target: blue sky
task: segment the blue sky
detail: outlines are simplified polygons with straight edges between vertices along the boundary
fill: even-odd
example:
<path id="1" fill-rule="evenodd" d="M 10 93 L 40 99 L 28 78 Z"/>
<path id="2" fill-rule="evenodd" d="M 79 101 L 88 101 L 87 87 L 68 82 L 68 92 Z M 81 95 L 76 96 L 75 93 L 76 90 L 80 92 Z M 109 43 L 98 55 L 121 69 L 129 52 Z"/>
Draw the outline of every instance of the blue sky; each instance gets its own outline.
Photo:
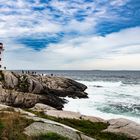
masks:
<path id="1" fill-rule="evenodd" d="M 140 59 L 140 0 L 12 0 L 8 1 L 6 0 L 0 0 L 0 41 L 4 43 L 5 47 L 4 58 L 4 64 L 10 69 L 140 69 L 140 62 L 136 62 L 136 60 Z"/>

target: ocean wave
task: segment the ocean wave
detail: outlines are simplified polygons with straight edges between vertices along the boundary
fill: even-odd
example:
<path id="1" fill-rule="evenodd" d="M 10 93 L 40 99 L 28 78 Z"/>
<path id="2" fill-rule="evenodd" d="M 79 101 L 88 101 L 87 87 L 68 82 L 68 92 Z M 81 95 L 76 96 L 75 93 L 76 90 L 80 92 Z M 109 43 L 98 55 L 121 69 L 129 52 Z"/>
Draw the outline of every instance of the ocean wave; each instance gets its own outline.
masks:
<path id="1" fill-rule="evenodd" d="M 125 118 L 127 118 L 140 123 L 140 118 L 139 120 L 140 112 L 140 87 L 139 85 L 123 84 L 123 82 L 121 81 L 114 82 L 110 81 L 91 81 L 81 80 L 77 82 L 79 82 L 84 84 L 88 87 L 86 91 L 89 95 L 89 98 L 85 100 L 86 99 L 78 99 L 74 100 L 68 99 L 70 101 L 65 107 L 66 110 L 75 111 L 81 112 L 82 113 L 86 115 L 91 115 L 99 117 L 102 117 L 106 119 L 116 118 L 120 117 Z"/>
<path id="2" fill-rule="evenodd" d="M 130 103 L 126 104 L 122 103 L 118 103 L 116 104 L 109 104 L 98 107 L 96 108 L 99 110 L 106 113 L 111 113 L 115 114 L 124 115 L 132 117 L 139 117 L 140 115 L 140 104 L 128 104 Z"/>
<path id="3" fill-rule="evenodd" d="M 91 87 L 98 87 L 96 88 L 103 87 L 118 87 L 123 85 L 124 84 L 120 81 L 116 82 L 108 81 L 77 81 L 84 84 L 88 86 L 89 87 L 93 86 Z"/>

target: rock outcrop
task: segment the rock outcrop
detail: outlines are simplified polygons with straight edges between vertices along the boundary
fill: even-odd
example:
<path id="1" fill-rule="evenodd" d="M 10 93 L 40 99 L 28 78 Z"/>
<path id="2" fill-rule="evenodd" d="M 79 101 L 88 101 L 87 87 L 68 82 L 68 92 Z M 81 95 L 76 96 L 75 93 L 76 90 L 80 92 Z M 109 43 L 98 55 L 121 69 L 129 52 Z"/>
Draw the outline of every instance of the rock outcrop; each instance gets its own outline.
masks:
<path id="1" fill-rule="evenodd" d="M 37 104 L 32 108 L 30 108 L 30 110 L 38 112 L 44 112 L 45 115 L 48 115 L 57 118 L 77 119 L 78 120 L 88 120 L 92 122 L 100 122 L 107 123 L 108 125 L 107 129 L 106 129 L 101 132 L 108 132 L 118 134 L 126 135 L 128 138 L 136 140 L 140 140 L 140 124 L 136 123 L 137 122 L 129 121 L 131 120 L 121 118 L 117 119 L 104 120 L 98 117 L 89 116 L 83 115 L 77 112 L 65 111 L 57 110 L 48 106 L 41 104 Z"/>
<path id="2" fill-rule="evenodd" d="M 96 117 L 83 115 L 78 112 L 67 111 L 55 110 L 53 109 L 52 111 L 51 109 L 47 110 L 45 108 L 44 113 L 45 115 L 54 116 L 52 117 L 61 118 L 76 119 L 80 120 L 84 119 L 82 120 L 88 120 L 92 122 L 106 122 L 106 121 L 100 118 Z"/>
<path id="3" fill-rule="evenodd" d="M 0 104 L 0 112 L 5 113 L 18 112 L 21 117 L 33 120 L 33 122 L 28 126 L 24 129 L 24 134 L 28 136 L 37 136 L 41 134 L 46 134 L 49 132 L 53 132 L 69 138 L 73 140 L 94 140 L 96 139 L 87 136 L 80 131 L 71 127 L 67 125 L 62 124 L 58 122 L 54 121 L 44 118 L 39 117 L 33 113 L 24 110 L 19 108 L 16 108 Z M 128 139 L 135 140 L 140 140 L 140 124 L 138 124 L 132 121 L 125 119 L 120 118 L 118 119 L 112 119 L 107 121 L 103 121 L 103 120 L 99 118 L 93 117 L 94 118 L 93 120 L 89 118 L 89 116 L 83 116 L 86 118 L 81 118 L 87 120 L 87 117 L 92 122 L 101 122 L 108 123 L 108 128 L 100 132 L 102 133 L 107 132 L 114 133 L 119 135 L 121 134 L 125 136 L 127 136 Z M 53 108 L 47 105 L 40 104 L 36 104 L 35 108 L 39 111 L 45 110 L 49 110 L 58 111 Z M 64 117 L 65 116 L 60 116 L 60 118 L 72 118 L 68 116 L 70 115 L 74 116 L 75 114 L 74 112 L 70 114 L 68 112 L 64 112 L 69 114 Z M 79 119 L 77 114 L 74 118 L 77 119 Z M 35 109 L 34 111 L 36 111 Z M 55 117 L 57 117 L 56 115 Z"/>
<path id="4" fill-rule="evenodd" d="M 59 123 L 55 123 L 52 121 L 53 122 L 49 121 L 47 122 L 35 122 L 26 128 L 25 129 L 24 133 L 29 136 L 37 136 L 41 134 L 47 134 L 49 132 L 53 132 L 59 134 L 63 136 L 65 136 L 71 140 L 96 140 L 85 135 L 77 130 L 61 124 Z"/>
<path id="5" fill-rule="evenodd" d="M 11 106 L 1 105 L 0 103 L 0 113 L 4 114 L 5 113 L 11 114 L 15 112 L 18 113 L 18 116 L 24 118 L 29 119 L 34 121 L 28 126 L 24 128 L 24 132 L 23 133 L 27 136 L 38 136 L 44 134 L 48 134 L 46 133 L 51 132 L 59 134 L 68 138 L 72 140 L 82 140 L 80 139 L 87 140 L 96 140 L 92 138 L 87 136 L 80 131 L 78 130 L 63 124 L 53 121 L 39 117 L 36 115 L 27 111 L 25 111 L 19 108 L 9 107 Z"/>
<path id="6" fill-rule="evenodd" d="M 34 107 L 29 109 L 29 110 L 37 112 L 42 112 L 46 115 L 52 116 L 53 117 L 60 118 L 64 119 L 62 118 L 73 119 L 82 120 L 82 119 L 84 120 L 88 120 L 92 122 L 102 122 L 106 123 L 107 121 L 101 118 L 97 117 L 90 116 L 84 115 L 78 112 L 67 111 L 57 110 L 54 108 L 50 107 L 50 106 L 38 103 L 34 106 Z"/>
<path id="7" fill-rule="evenodd" d="M 15 107 L 28 108 L 32 107 L 37 103 L 42 103 L 47 104 L 57 109 L 62 109 L 63 107 L 64 102 L 65 104 L 65 100 L 62 99 L 56 96 L 50 95 L 45 96 L 45 95 L 34 94 L 32 93 L 27 93 L 19 92 L 14 90 L 10 90 L 4 89 L 1 87 L 0 88 L 0 103 L 11 106 Z"/>
<path id="8" fill-rule="evenodd" d="M 118 119 L 114 119 L 108 120 L 109 126 L 105 131 L 104 129 L 104 132 L 108 132 L 120 134 L 124 134 L 128 136 L 128 137 L 136 140 L 140 140 L 140 125 L 132 121 L 126 119 L 120 118 Z"/>
<path id="9" fill-rule="evenodd" d="M 39 103 L 35 104 L 36 105 L 32 108 L 29 109 L 36 112 L 47 112 L 49 110 L 56 110 L 56 108 L 51 107 L 51 106 L 40 103 Z"/>
<path id="10" fill-rule="evenodd" d="M 14 89 L 18 84 L 18 78 L 12 73 L 8 71 L 1 71 L 1 78 L 3 78 L 2 81 L 5 87 L 9 89 L 9 88 Z"/>
<path id="11" fill-rule="evenodd" d="M 9 106 L 18 107 L 18 108 L 12 108 L 14 111 L 19 112 L 21 116 L 36 121 L 30 125 L 31 126 L 26 127 L 24 133 L 29 136 L 40 135 L 38 134 L 46 133 L 50 131 L 57 133 L 61 135 L 64 135 L 74 140 L 95 140 L 87 136 L 81 132 L 75 129 L 57 122 L 42 118 L 38 117 L 34 114 L 23 110 L 19 108 L 31 108 L 34 111 L 44 112 L 44 114 L 58 118 L 78 119 L 89 120 L 92 122 L 102 122 L 108 124 L 108 128 L 101 132 L 109 132 L 118 134 L 122 134 L 126 135 L 130 139 L 140 140 L 140 125 L 132 121 L 125 119 L 120 118 L 120 119 L 103 120 L 103 119 L 95 117 L 82 115 L 78 113 L 67 111 L 61 111 L 63 104 L 68 102 L 63 98 L 67 96 L 75 98 L 87 98 L 87 93 L 84 92 L 87 87 L 84 85 L 70 79 L 60 77 L 46 76 L 34 75 L 14 73 L 9 71 L 0 71 L 0 111 L 4 112 L 8 112 Z"/>
<path id="12" fill-rule="evenodd" d="M 29 74 L 21 74 L 8 71 L 0 71 L 0 103 L 1 103 L 12 106 L 29 108 L 34 106 L 37 103 L 41 103 L 46 104 L 58 109 L 62 109 L 63 108 L 63 104 L 67 102 L 66 101 L 63 97 L 70 96 L 68 97 L 77 98 L 88 98 L 87 93 L 83 92 L 87 87 L 84 85 L 73 80 L 66 78 L 50 76 L 31 75 Z"/>

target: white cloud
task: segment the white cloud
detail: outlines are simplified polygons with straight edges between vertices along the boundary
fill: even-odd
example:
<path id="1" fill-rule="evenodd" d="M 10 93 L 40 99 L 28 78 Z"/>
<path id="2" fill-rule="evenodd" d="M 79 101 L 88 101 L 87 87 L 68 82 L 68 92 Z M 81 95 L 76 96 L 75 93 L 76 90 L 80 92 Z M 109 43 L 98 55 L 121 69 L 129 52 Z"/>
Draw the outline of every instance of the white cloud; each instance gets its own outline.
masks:
<path id="1" fill-rule="evenodd" d="M 33 4 L 29 1 L 25 0 L 13 0 L 9 1 L 5 0 L 1 0 L 0 3 L 1 7 L 0 8 L 0 18 L 1 16 L 0 25 L 0 38 L 3 37 L 14 37 L 23 36 L 29 34 L 44 33 L 44 32 L 49 33 L 57 33 L 61 31 L 65 32 L 74 31 L 81 33 L 87 33 L 91 31 L 89 30 L 95 30 L 95 27 L 99 21 L 103 19 L 112 20 L 116 20 L 116 18 L 120 18 L 122 17 L 117 17 L 115 14 L 109 13 L 109 7 L 106 5 L 102 5 L 104 6 L 99 5 L 97 1 L 90 3 L 85 3 L 79 0 L 79 1 L 72 2 L 68 1 L 62 1 L 54 0 L 49 3 L 42 3 L 38 0 L 36 0 Z M 75 15 L 77 11 L 83 11 L 86 16 L 84 21 L 78 21 L 75 17 Z M 57 21 L 56 22 L 54 18 L 54 14 L 59 14 L 61 19 L 57 19 Z M 38 8 L 40 7 L 46 7 L 42 11 L 38 11 L 34 10 L 34 8 Z M 55 9 L 54 12 L 52 9 L 52 11 L 47 8 L 46 9 L 47 5 Z M 119 3 L 123 0 L 116 0 L 111 3 Z M 68 21 L 66 25 L 61 24 L 66 22 L 66 17 Z"/>
<path id="2" fill-rule="evenodd" d="M 113 33 L 105 37 L 97 36 L 89 36 L 76 38 L 69 40 L 65 39 L 62 43 L 55 45 L 50 45 L 49 47 L 45 48 L 39 52 L 30 49 L 25 47 L 26 46 L 21 46 L 21 48 L 19 48 L 5 52 L 5 63 L 9 69 L 27 69 L 25 68 L 34 69 L 140 69 L 140 56 L 140 42 L 139 38 L 140 34 L 140 28 L 136 27 L 138 28 L 133 28 L 124 30 L 117 33 Z M 7 45 L 10 46 L 10 44 Z"/>
<path id="3" fill-rule="evenodd" d="M 70 31 L 76 31 L 80 33 L 91 32 L 89 31 L 93 28 L 94 29 L 97 23 L 96 24 L 95 18 L 93 19 L 87 18 L 86 20 L 82 21 L 77 21 L 74 19 L 70 21 L 68 25 L 64 27 L 64 31 L 67 31 L 65 32 Z"/>
<path id="4" fill-rule="evenodd" d="M 129 0 L 112 0 L 111 3 L 112 6 L 123 6 L 121 5 L 127 4 L 125 3 Z"/>
<path id="5" fill-rule="evenodd" d="M 20 36 L 24 36 L 28 34 L 35 34 L 39 32 L 42 33 L 42 32 L 51 33 L 55 33 L 61 31 L 61 28 L 59 24 L 54 22 L 55 21 L 51 20 L 50 21 L 51 17 L 46 9 L 42 11 L 37 11 L 33 10 L 33 7 L 37 6 L 37 9 L 39 6 L 43 6 L 43 4 L 36 2 L 38 3 L 31 4 L 31 3 L 24 0 L 8 1 L 4 0 L 0 2 L 3 6 L 0 9 L 0 18 L 1 16 L 0 25 L 0 38 L 16 37 Z"/>
<path id="6" fill-rule="evenodd" d="M 96 0 L 92 3 L 84 3 L 80 0 L 76 0 L 72 3 L 69 1 L 62 1 L 54 0 L 49 3 L 41 3 L 37 0 L 33 3 L 29 1 L 25 0 L 1 0 L 0 5 L 4 5 L 0 9 L 0 38 L 6 47 L 6 50 L 4 56 L 4 62 L 6 66 L 10 69 L 140 69 L 140 62 L 135 60 L 140 60 L 140 42 L 139 38 L 140 34 L 140 28 L 134 28 L 123 30 L 119 32 L 110 34 L 105 37 L 92 35 L 88 36 L 86 34 L 94 33 L 96 31 L 97 25 L 106 19 L 108 21 L 115 21 L 122 18 L 114 12 L 110 12 L 110 5 L 120 8 L 120 6 L 124 5 L 129 0 L 114 0 L 110 1 L 106 4 L 102 5 L 101 2 Z M 18 44 L 14 39 L 22 38 L 26 36 L 35 35 L 39 33 L 49 35 L 49 34 L 54 35 L 57 33 L 62 32 L 72 32 L 74 31 L 82 35 L 76 38 L 65 37 L 63 41 L 57 44 L 51 44 L 45 48 L 40 51 L 36 51 L 24 45 Z M 76 11 L 84 11 L 84 14 L 87 15 L 83 21 L 78 21 L 75 17 Z M 40 8 L 48 6 L 48 5 L 53 7 L 56 10 L 52 11 L 47 9 L 49 8 L 45 8 L 41 11 L 32 10 L 35 8 Z M 60 19 L 54 19 L 54 14 L 58 14 L 61 15 Z"/>

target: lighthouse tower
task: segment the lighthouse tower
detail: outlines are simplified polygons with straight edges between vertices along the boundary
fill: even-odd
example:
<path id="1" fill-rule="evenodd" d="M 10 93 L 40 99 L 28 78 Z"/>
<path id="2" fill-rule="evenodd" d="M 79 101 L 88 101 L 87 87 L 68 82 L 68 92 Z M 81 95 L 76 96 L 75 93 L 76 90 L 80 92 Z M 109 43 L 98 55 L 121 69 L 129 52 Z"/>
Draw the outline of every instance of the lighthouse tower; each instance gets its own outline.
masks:
<path id="1" fill-rule="evenodd" d="M 0 69 L 2 69 L 2 53 L 4 50 L 3 43 L 0 43 Z"/>

